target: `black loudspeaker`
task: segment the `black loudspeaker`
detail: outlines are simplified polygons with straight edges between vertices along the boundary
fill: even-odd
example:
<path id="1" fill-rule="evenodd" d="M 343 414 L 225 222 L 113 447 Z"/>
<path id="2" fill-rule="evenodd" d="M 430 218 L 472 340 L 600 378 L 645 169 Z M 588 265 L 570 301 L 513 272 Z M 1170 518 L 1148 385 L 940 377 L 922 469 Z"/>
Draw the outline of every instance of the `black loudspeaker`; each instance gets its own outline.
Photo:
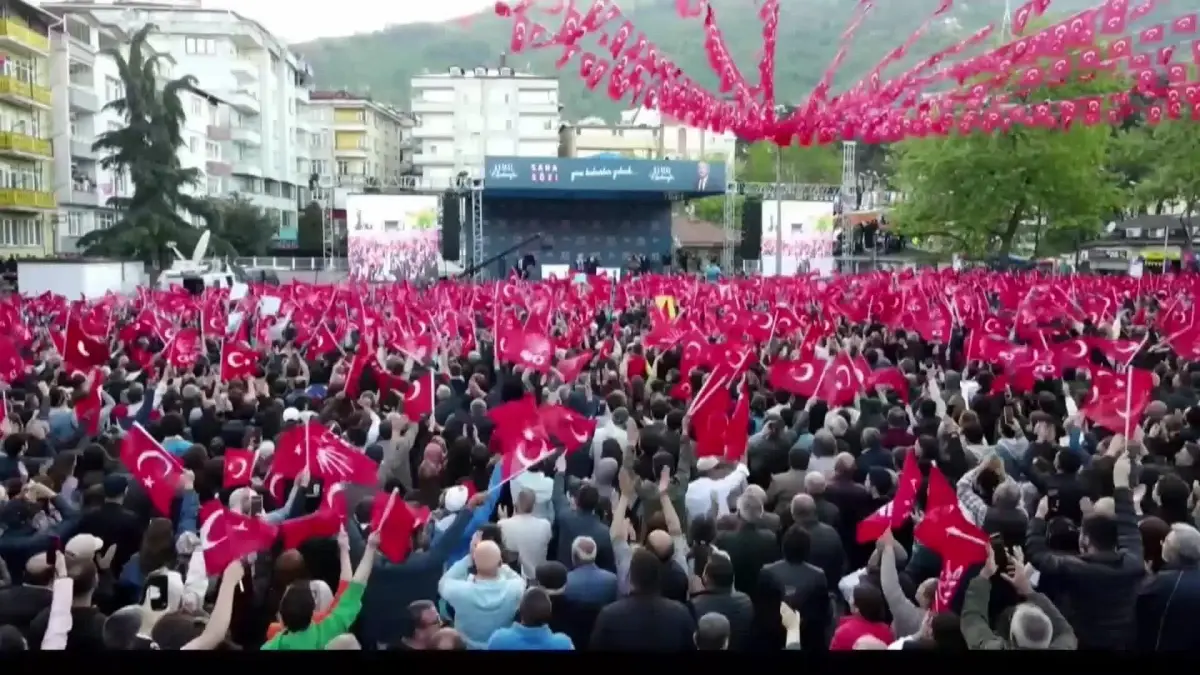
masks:
<path id="1" fill-rule="evenodd" d="M 186 277 L 182 279 L 182 284 L 189 293 L 194 296 L 199 296 L 203 294 L 205 287 L 204 280 L 199 277 Z"/>
<path id="2" fill-rule="evenodd" d="M 442 258 L 447 261 L 458 261 L 460 257 L 460 238 L 462 219 L 460 209 L 460 196 L 452 192 L 447 192 L 442 198 L 441 251 Z"/>
<path id="3" fill-rule="evenodd" d="M 742 233 L 739 254 L 743 260 L 757 260 L 761 259 L 762 237 L 762 200 L 758 198 L 747 198 L 743 203 L 742 224 Z"/>

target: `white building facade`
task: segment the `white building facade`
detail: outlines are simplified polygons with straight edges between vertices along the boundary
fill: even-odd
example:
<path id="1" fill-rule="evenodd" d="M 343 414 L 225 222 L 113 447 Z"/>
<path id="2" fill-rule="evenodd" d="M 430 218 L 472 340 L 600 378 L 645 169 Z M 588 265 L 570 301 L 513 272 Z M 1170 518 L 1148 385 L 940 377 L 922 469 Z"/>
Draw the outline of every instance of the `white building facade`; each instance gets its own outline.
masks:
<path id="1" fill-rule="evenodd" d="M 610 124 L 600 118 L 585 118 L 572 125 L 568 133 L 573 138 L 563 140 L 577 158 L 605 154 L 616 154 L 645 159 L 710 160 L 717 157 L 732 161 L 736 151 L 736 136 L 732 133 L 720 133 L 683 124 L 654 110 L 642 109 L 621 112 L 619 124 Z"/>
<path id="2" fill-rule="evenodd" d="M 77 15 L 100 26 L 113 26 L 126 37 L 150 22 L 158 27 L 148 40 L 153 49 L 170 57 L 172 76 L 195 76 L 198 88 L 209 96 L 185 100 L 188 122 L 180 157 L 182 164 L 200 169 L 203 177 L 196 191 L 221 197 L 236 192 L 264 210 L 277 226 L 280 245 L 296 242 L 299 204 L 307 203 L 307 175 L 300 175 L 298 160 L 311 152 L 309 145 L 295 143 L 311 88 L 311 70 L 258 23 L 229 11 L 204 9 L 191 5 L 114 4 L 106 3 L 63 3 L 43 6 L 60 15 Z M 112 66 L 92 67 L 91 83 L 98 110 L 113 97 Z M 80 143 L 71 143 L 72 151 L 81 150 L 111 123 L 101 111 L 92 116 L 102 127 L 75 127 Z M 55 89 L 56 103 L 62 88 L 68 101 L 72 94 L 91 103 L 84 92 L 89 78 L 81 74 L 75 83 Z M 77 61 L 75 52 L 64 49 L 59 61 Z M 82 53 L 76 36 L 71 35 L 68 43 Z M 104 186 L 103 176 L 97 176 L 97 185 Z M 94 38 L 97 48 L 102 37 Z"/>
<path id="3" fill-rule="evenodd" d="M 435 185 L 447 184 L 463 171 L 475 178 L 482 178 L 484 158 L 489 156 L 557 157 L 560 120 L 559 87 L 557 79 L 519 73 L 505 66 L 498 67 L 450 68 L 447 73 L 421 75 L 410 80 L 411 106 L 415 124 L 411 133 L 418 150 L 414 155 L 414 163 L 427 183 Z"/>

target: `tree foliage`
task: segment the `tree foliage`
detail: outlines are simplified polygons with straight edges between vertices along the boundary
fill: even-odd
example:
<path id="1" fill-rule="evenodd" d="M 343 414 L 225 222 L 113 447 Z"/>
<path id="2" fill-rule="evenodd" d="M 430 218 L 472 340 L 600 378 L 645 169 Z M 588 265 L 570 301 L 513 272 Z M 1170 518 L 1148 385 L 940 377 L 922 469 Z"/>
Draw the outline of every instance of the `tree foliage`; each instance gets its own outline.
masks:
<path id="1" fill-rule="evenodd" d="M 244 256 L 265 256 L 278 230 L 277 224 L 272 222 L 265 210 L 255 205 L 244 197 L 235 193 L 226 198 L 211 199 L 209 206 L 215 217 L 209 223 L 212 241 L 219 242 L 214 253 Z"/>
<path id="2" fill-rule="evenodd" d="M 174 241 L 182 251 L 191 248 L 201 233 L 184 215 L 199 216 L 210 223 L 217 215 L 206 200 L 192 196 L 185 190 L 199 183 L 200 171 L 181 166 L 178 150 L 185 143 L 181 132 L 186 116 L 181 94 L 194 90 L 195 78 L 187 76 L 168 81 L 160 89 L 158 85 L 160 55 L 148 55 L 147 38 L 156 27 L 148 23 L 133 36 L 126 55 L 117 49 L 106 51 L 116 64 L 124 89 L 124 96 L 105 105 L 125 119 L 125 127 L 99 134 L 92 148 L 104 156 L 100 166 L 128 175 L 134 187 L 133 197 L 112 197 L 107 205 L 119 212 L 119 218 L 111 228 L 93 231 L 81 237 L 79 244 L 88 254 L 138 258 L 161 269 L 169 266 L 174 257 L 168 245 Z M 210 245 L 214 251 L 230 250 L 230 244 L 213 235 Z"/>
<path id="3" fill-rule="evenodd" d="M 1156 125 L 1143 124 L 1132 128 L 1121 135 L 1114 155 L 1122 160 L 1124 168 L 1137 170 L 1137 176 L 1126 185 L 1130 210 L 1136 212 L 1161 212 L 1169 206 L 1175 206 L 1189 216 L 1200 211 L 1200 163 L 1197 159 L 1196 149 L 1200 147 L 1200 122 L 1188 119 L 1166 120 Z"/>
<path id="4" fill-rule="evenodd" d="M 309 203 L 300 214 L 298 220 L 298 248 L 305 251 L 318 251 L 323 250 L 324 241 L 323 230 L 323 215 L 320 205 L 315 201 Z"/>

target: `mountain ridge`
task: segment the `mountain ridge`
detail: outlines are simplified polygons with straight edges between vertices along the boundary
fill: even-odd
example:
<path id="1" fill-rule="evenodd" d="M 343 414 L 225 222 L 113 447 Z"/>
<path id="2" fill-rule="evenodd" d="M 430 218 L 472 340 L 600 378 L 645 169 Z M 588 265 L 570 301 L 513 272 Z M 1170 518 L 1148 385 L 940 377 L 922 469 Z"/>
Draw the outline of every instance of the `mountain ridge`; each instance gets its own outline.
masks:
<path id="1" fill-rule="evenodd" d="M 408 107 L 410 78 L 423 72 L 444 72 L 450 66 L 498 65 L 501 55 L 508 50 L 512 22 L 486 11 L 468 21 L 393 25 L 375 32 L 340 38 L 327 38 L 291 45 L 313 66 L 317 87 L 352 90 L 404 108 Z M 788 103 L 799 101 L 815 86 L 838 50 L 841 35 L 851 20 L 856 2 L 841 0 L 782 0 L 776 55 L 776 99 Z M 901 45 L 935 11 L 941 0 L 907 0 L 903 3 L 880 2 L 866 16 L 834 81 L 843 88 L 859 80 L 892 49 Z M 703 25 L 700 19 L 682 19 L 676 14 L 674 0 L 640 0 L 621 3 L 625 16 L 693 79 L 714 92 L 717 83 L 703 50 Z M 994 2 L 960 2 L 936 20 L 909 53 L 906 64 L 940 49 L 993 22 L 998 30 L 1003 9 Z M 732 56 L 746 78 L 757 77 L 757 54 L 761 47 L 761 26 L 756 11 L 748 10 L 746 0 L 710 0 Z M 592 93 L 577 75 L 578 56 L 560 72 L 560 96 L 566 120 L 596 115 L 611 120 L 631 103 L 611 101 L 601 87 Z M 506 55 L 508 66 L 545 75 L 553 73 L 557 49 L 541 49 Z M 1087 0 L 1056 0 L 1051 10 L 1064 15 L 1093 5 Z M 531 11 L 530 17 L 553 33 L 561 17 Z M 594 36 L 588 36 L 583 49 L 600 52 Z"/>

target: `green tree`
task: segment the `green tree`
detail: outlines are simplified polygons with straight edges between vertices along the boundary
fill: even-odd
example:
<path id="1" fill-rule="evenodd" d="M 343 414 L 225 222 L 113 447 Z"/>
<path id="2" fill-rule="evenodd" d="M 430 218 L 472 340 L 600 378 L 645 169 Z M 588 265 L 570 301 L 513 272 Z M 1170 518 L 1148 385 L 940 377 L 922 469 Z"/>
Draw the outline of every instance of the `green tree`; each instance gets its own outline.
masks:
<path id="1" fill-rule="evenodd" d="M 906 196 L 893 215 L 900 232 L 921 244 L 953 250 L 975 257 L 1011 254 L 1016 237 L 1040 214 L 1047 228 L 1073 228 L 1083 231 L 1097 230 L 1119 201 L 1119 190 L 1105 163 L 1110 135 L 1108 128 L 1074 125 L 1070 130 L 1019 128 L 1006 133 L 983 133 L 906 141 L 895 145 L 892 183 Z"/>
<path id="2" fill-rule="evenodd" d="M 321 206 L 315 201 L 309 203 L 300 214 L 298 221 L 298 249 L 305 251 L 323 251 L 324 237 L 323 216 Z"/>
<path id="3" fill-rule="evenodd" d="M 797 145 L 782 148 L 782 156 L 779 160 L 778 175 L 782 183 L 801 184 L 840 184 L 842 164 L 841 146 L 802 147 Z M 750 182 L 773 183 L 777 177 L 777 154 L 781 149 L 772 143 L 764 141 L 749 146 L 737 169 L 736 180 Z"/>
<path id="4" fill-rule="evenodd" d="M 209 224 L 212 240 L 220 242 L 215 252 L 243 256 L 265 256 L 278 231 L 277 224 L 272 222 L 265 210 L 255 205 L 247 199 L 236 193 L 226 198 L 210 200 L 210 207 L 216 216 Z"/>
<path id="5" fill-rule="evenodd" d="M 1200 148 L 1200 124 L 1188 119 L 1166 120 L 1159 124 L 1150 124 L 1130 129 L 1120 141 L 1124 158 L 1131 164 L 1136 162 L 1142 173 L 1129 185 L 1133 200 L 1145 209 L 1161 213 L 1168 204 L 1177 204 L 1183 207 L 1186 216 L 1190 216 L 1200 210 L 1200 163 L 1196 156 L 1196 148 Z"/>
<path id="6" fill-rule="evenodd" d="M 187 76 L 168 81 L 159 89 L 158 84 L 160 55 L 147 56 L 147 38 L 156 27 L 149 23 L 136 33 L 129 44 L 127 58 L 118 48 L 105 51 L 116 63 L 124 89 L 124 96 L 105 105 L 125 119 L 125 127 L 99 134 L 92 148 L 104 156 L 100 166 L 129 176 L 135 189 L 132 198 L 110 198 L 108 205 L 118 211 L 119 219 L 111 228 L 93 231 L 80 238 L 79 245 L 89 254 L 139 258 L 160 270 L 169 266 L 174 258 L 168 244 L 174 242 L 183 250 L 191 249 L 201 232 L 180 214 L 199 216 L 209 223 L 217 216 L 207 201 L 187 194 L 184 188 L 199 184 L 199 170 L 183 168 L 177 151 L 184 143 L 181 131 L 186 115 L 181 98 L 182 92 L 194 90 L 195 78 Z M 231 249 L 230 245 L 213 235 L 210 246 L 215 251 Z"/>

